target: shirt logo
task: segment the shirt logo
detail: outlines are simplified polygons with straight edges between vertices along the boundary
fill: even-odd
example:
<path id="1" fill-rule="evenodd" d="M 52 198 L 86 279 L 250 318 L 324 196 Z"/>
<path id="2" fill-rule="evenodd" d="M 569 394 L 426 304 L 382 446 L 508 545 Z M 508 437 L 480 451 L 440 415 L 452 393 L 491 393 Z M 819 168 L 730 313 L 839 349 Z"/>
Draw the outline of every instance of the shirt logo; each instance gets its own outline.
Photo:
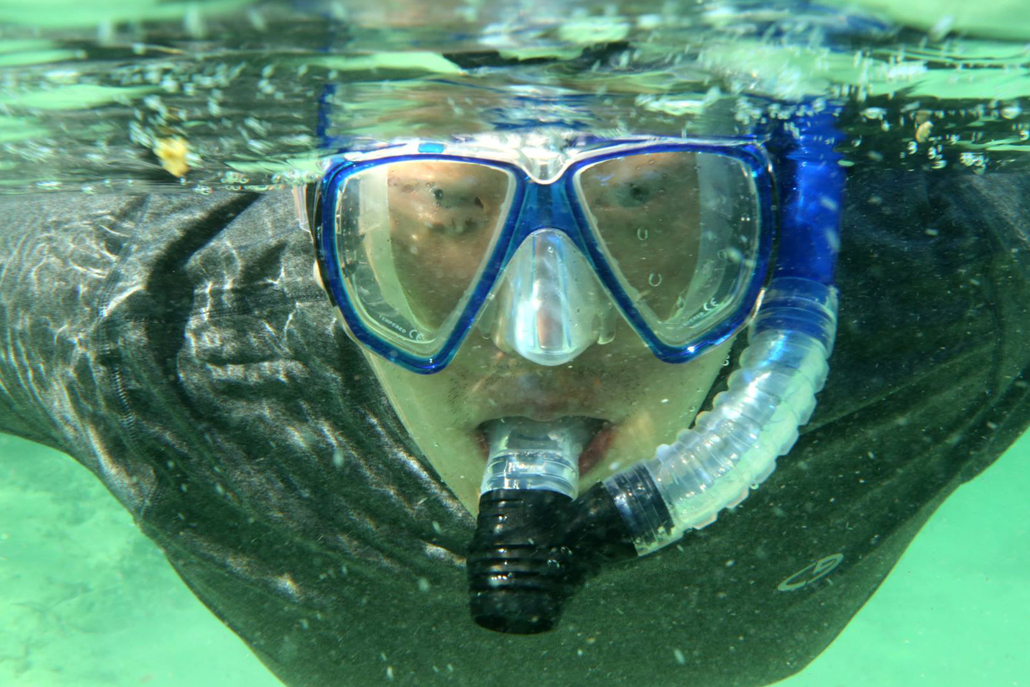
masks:
<path id="1" fill-rule="evenodd" d="M 837 553 L 825 557 L 809 565 L 785 579 L 778 585 L 777 589 L 782 592 L 796 591 L 824 577 L 837 568 L 844 558 L 843 554 Z"/>

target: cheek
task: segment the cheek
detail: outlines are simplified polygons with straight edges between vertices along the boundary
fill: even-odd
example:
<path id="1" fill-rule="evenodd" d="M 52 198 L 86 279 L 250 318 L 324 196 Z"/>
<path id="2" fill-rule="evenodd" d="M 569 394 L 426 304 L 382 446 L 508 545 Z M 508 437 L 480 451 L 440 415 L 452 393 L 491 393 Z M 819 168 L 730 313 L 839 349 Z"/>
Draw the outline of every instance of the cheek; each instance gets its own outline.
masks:
<path id="1" fill-rule="evenodd" d="M 412 373 L 366 351 L 366 356 L 394 407 L 413 435 L 417 434 L 421 438 L 429 429 L 445 431 L 460 424 L 464 412 L 463 395 L 461 391 L 462 377 L 449 367 L 435 375 L 423 375 Z"/>
<path id="2" fill-rule="evenodd" d="M 419 241 L 406 243 L 395 239 L 398 249 L 394 256 L 399 279 L 409 299 L 433 325 L 439 325 L 452 312 L 473 281 L 482 259 L 480 248 L 473 246 L 466 248 L 461 245 L 424 237 Z"/>
<path id="3" fill-rule="evenodd" d="M 699 358 L 685 364 L 667 364 L 652 356 L 636 360 L 636 366 L 639 370 L 633 385 L 626 385 L 624 404 L 630 411 L 629 416 L 646 416 L 648 424 L 661 431 L 674 432 L 690 424 L 694 416 L 701 408 L 716 378 L 723 369 L 732 339 L 707 352 Z M 660 440 L 667 441 L 673 439 L 671 435 Z"/>

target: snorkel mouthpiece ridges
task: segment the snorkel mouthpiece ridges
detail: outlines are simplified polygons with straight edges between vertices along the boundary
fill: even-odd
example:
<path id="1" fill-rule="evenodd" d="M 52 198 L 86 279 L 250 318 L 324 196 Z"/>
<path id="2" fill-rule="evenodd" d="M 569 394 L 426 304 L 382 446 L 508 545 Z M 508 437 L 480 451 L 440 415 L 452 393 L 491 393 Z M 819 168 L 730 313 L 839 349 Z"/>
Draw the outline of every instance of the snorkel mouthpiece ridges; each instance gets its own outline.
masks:
<path id="1" fill-rule="evenodd" d="M 490 448 L 490 456 L 484 476 L 476 529 L 467 558 L 471 616 L 477 624 L 491 630 L 515 634 L 534 634 L 552 629 L 558 622 L 565 602 L 585 579 L 596 572 L 604 561 L 634 557 L 636 553 L 620 514 L 608 494 L 599 486 L 574 502 L 578 486 L 578 458 L 585 444 L 597 431 L 601 422 L 587 418 L 564 418 L 547 424 L 521 418 L 508 418 L 483 424 Z"/>
<path id="2" fill-rule="evenodd" d="M 565 572 L 552 547 L 544 543 L 554 539 L 555 518 L 572 499 L 564 495 L 543 490 L 498 489 L 481 494 L 476 529 L 467 559 L 471 615 L 477 624 L 487 629 L 510 634 L 534 634 L 551 630 L 558 621 L 564 603 L 569 593 Z"/>
<path id="3" fill-rule="evenodd" d="M 601 484 L 597 484 L 577 500 L 545 490 L 495 490 L 481 494 L 477 526 L 467 561 L 471 615 L 477 624 L 487 629 L 512 634 L 534 634 L 549 631 L 558 624 L 565 603 L 587 579 L 597 574 L 602 566 L 635 557 L 637 553 L 619 510 Z"/>

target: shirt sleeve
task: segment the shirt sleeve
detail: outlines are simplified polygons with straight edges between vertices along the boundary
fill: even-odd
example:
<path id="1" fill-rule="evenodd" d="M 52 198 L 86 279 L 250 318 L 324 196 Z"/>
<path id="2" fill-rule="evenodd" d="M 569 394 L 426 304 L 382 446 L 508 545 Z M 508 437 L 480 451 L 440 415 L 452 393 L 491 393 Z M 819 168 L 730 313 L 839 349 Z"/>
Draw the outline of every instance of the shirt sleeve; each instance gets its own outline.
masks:
<path id="1" fill-rule="evenodd" d="M 97 392 L 90 373 L 93 354 L 85 343 L 101 302 L 104 288 L 126 243 L 135 233 L 146 204 L 146 196 L 44 194 L 33 196 L 10 196 L 0 199 L 0 213 L 4 220 L 0 238 L 0 347 L 0 431 L 11 433 L 70 453 L 82 428 L 80 422 L 81 408 L 91 405 Z"/>

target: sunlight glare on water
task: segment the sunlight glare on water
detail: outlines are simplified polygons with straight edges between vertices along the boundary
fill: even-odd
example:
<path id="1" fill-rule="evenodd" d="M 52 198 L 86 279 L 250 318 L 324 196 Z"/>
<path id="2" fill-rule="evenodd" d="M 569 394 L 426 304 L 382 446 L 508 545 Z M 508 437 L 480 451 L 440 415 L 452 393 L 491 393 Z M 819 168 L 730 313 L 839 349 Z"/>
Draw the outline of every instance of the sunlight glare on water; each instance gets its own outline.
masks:
<path id="1" fill-rule="evenodd" d="M 1025 165 L 1030 121 L 1020 102 L 1030 90 L 1026 42 L 1018 39 L 1021 25 L 1003 21 L 993 32 L 975 17 L 946 13 L 948 2 L 937 13 L 898 11 L 921 31 L 884 16 L 884 3 L 871 2 L 865 14 L 800 3 L 557 2 L 540 6 L 523 2 L 250 3 L 238 0 L 204 4 L 80 3 L 66 13 L 64 2 L 49 1 L 60 9 L 44 21 L 26 3 L 0 9 L 0 191 L 79 190 L 90 192 L 180 186 L 203 194 L 219 188 L 260 190 L 313 177 L 320 159 L 355 140 L 419 136 L 426 138 L 545 123 L 609 133 L 738 133 L 771 118 L 787 118 L 796 102 L 842 102 L 847 161 L 934 168 L 958 164 L 974 169 Z M 968 24 L 991 38 L 963 34 Z"/>

